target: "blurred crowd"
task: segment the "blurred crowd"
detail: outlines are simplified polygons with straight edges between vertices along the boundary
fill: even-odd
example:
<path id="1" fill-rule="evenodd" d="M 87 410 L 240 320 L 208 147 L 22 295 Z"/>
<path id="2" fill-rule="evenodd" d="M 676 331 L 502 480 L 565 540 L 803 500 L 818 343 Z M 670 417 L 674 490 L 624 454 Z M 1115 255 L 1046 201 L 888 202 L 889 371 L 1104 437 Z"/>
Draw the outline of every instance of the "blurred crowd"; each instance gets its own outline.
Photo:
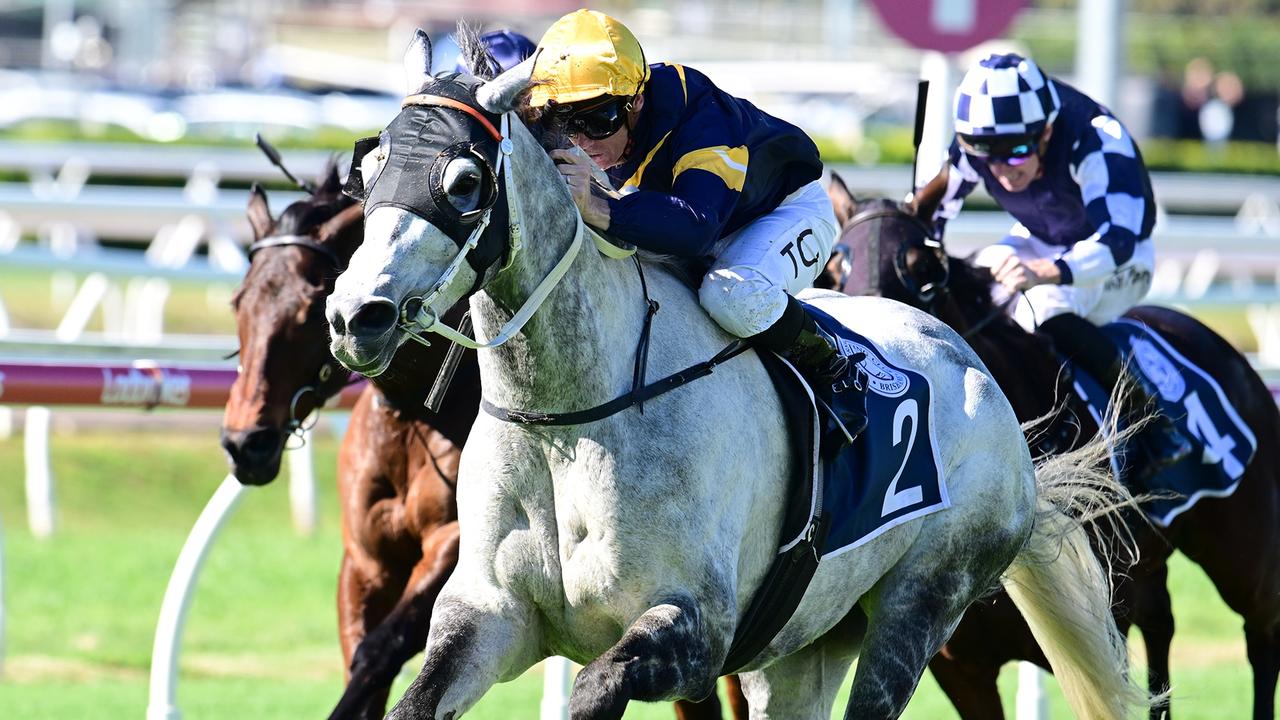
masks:
<path id="1" fill-rule="evenodd" d="M 1209 59 L 1198 57 L 1188 62 L 1179 77 L 1173 72 L 1163 72 L 1156 89 L 1152 109 L 1151 135 L 1158 137 L 1189 140 L 1204 140 L 1212 143 L 1234 140 L 1276 142 L 1280 105 L 1280 94 L 1273 89 L 1246 88 L 1240 77 L 1230 70 L 1216 70 Z"/>

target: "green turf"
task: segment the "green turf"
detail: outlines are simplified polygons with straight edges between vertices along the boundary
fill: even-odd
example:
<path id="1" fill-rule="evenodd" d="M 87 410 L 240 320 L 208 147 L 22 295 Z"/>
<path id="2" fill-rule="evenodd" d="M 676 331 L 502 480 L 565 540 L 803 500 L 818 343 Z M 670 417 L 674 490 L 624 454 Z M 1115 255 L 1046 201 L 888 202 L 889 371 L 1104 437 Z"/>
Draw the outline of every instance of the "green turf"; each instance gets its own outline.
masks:
<path id="1" fill-rule="evenodd" d="M 36 541 L 27 530 L 22 492 L 22 441 L 18 437 L 0 441 L 0 465 L 7 481 L 0 484 L 0 519 L 4 524 L 4 573 L 7 628 L 5 675 L 0 682 L 0 718 L 140 718 L 146 708 L 148 666 L 157 612 L 168 576 L 188 529 L 225 472 L 210 415 L 210 431 L 196 434 L 86 433 L 52 438 L 60 526 L 54 538 Z M 314 537 L 300 538 L 290 527 L 286 484 L 250 490 L 209 556 L 188 620 L 179 705 L 187 719 L 323 717 L 341 692 L 341 662 L 335 635 L 334 587 L 340 555 L 333 482 L 335 440 L 325 437 L 316 442 L 322 522 Z M 1177 715 L 1183 720 L 1246 717 L 1250 706 L 1250 680 L 1237 618 L 1224 607 L 1199 569 L 1177 557 L 1170 573 L 1178 627 L 1174 650 Z M 536 717 L 542 682 L 536 669 L 519 680 L 495 687 L 468 716 L 489 720 Z M 904 717 L 916 720 L 951 718 L 955 715 L 928 675 Z M 634 705 L 626 715 L 631 719 L 672 718 L 667 705 Z M 1011 710 L 1015 669 L 1009 665 L 1000 683 Z M 1051 689 L 1053 718 L 1070 717 L 1056 691 Z M 402 691 L 421 660 L 416 658 L 399 677 L 396 693 Z"/>

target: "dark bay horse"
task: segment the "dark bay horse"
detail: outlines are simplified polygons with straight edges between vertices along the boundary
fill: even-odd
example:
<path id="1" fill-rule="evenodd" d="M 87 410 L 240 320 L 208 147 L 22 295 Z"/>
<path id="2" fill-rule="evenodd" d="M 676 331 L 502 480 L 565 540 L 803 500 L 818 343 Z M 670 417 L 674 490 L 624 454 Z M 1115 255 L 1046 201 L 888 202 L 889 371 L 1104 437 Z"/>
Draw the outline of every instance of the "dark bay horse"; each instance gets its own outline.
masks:
<path id="1" fill-rule="evenodd" d="M 344 550 L 338 589 L 339 631 L 344 660 L 348 669 L 348 685 L 331 718 L 383 718 L 390 685 L 401 666 L 425 647 L 434 599 L 456 563 L 458 528 L 454 495 L 460 451 L 480 406 L 479 375 L 474 351 L 465 352 L 439 412 L 428 411 L 423 405 L 449 345 L 437 341 L 429 347 L 406 342 L 389 369 L 366 388 L 355 407 L 339 453 L 338 480 Z M 363 237 L 362 209 L 341 193 L 336 169 L 330 166 L 313 195 L 293 204 L 273 219 L 264 193 L 256 188 L 250 195 L 247 214 L 255 236 L 250 268 L 234 300 L 240 344 L 240 372 L 225 410 L 222 439 L 235 475 L 244 484 L 260 485 L 272 481 L 278 472 L 285 442 L 307 415 L 343 388 L 351 375 L 331 357 L 323 301 Z M 683 720 L 719 720 L 722 711 L 714 695 L 702 703 L 676 703 L 676 715 Z M 746 718 L 745 702 L 735 678 L 727 686 L 735 717 Z M 447 318 L 456 326 L 460 311 Z"/>
<path id="2" fill-rule="evenodd" d="M 338 476 L 344 554 L 339 578 L 338 603 L 340 638 L 350 682 L 334 717 L 382 717 L 391 682 L 401 665 L 424 647 L 434 598 L 455 564 L 458 533 L 453 498 L 458 457 L 479 401 L 478 374 L 461 369 L 443 405 L 460 410 L 430 415 L 422 406 L 421 377 L 433 378 L 444 348 L 406 347 L 392 376 L 365 390 L 357 403 L 340 450 Z M 234 299 L 240 343 L 240 373 L 225 409 L 222 437 L 236 477 L 246 484 L 266 484 L 277 475 L 284 443 L 307 415 L 347 384 L 349 375 L 328 353 L 323 301 L 362 237 L 361 209 L 341 194 L 336 169 L 330 166 L 315 194 L 288 207 L 277 220 L 271 215 L 264 192 L 256 188 L 250 195 L 248 215 L 255 237 L 250 268 Z"/>
<path id="3" fill-rule="evenodd" d="M 1254 672 L 1253 720 L 1272 720 L 1280 658 L 1280 454 L 1280 413 L 1267 387 L 1245 358 L 1217 334 L 1188 315 L 1166 308 L 1138 306 L 1125 315 L 1158 330 L 1177 351 L 1212 375 L 1258 439 L 1257 452 L 1231 496 L 1203 499 L 1161 530 L 1133 516 L 1128 524 L 1139 549 L 1140 559 L 1116 585 L 1117 620 L 1122 629 L 1133 623 L 1142 631 L 1148 657 L 1150 690 L 1157 693 L 1169 684 L 1168 656 L 1174 625 L 1166 583 L 1168 555 L 1178 549 L 1203 568 L 1229 607 L 1243 617 L 1248 658 Z M 835 287 L 849 294 L 878 294 L 925 309 L 966 336 L 1010 400 L 1020 420 L 1027 421 L 1052 413 L 1070 392 L 1050 344 L 1025 331 L 992 302 L 992 274 L 927 243 L 934 209 L 884 200 L 856 200 L 836 175 L 829 191 L 844 229 L 827 274 Z M 974 605 L 930 668 L 963 718 L 1002 718 L 995 680 L 1000 666 L 1010 660 L 1028 660 L 1048 668 L 1025 623 L 1002 593 L 986 603 Z M 1083 413 L 1080 427 L 1060 422 L 1033 440 L 1033 452 L 1056 452 L 1093 433 L 1092 419 Z"/>

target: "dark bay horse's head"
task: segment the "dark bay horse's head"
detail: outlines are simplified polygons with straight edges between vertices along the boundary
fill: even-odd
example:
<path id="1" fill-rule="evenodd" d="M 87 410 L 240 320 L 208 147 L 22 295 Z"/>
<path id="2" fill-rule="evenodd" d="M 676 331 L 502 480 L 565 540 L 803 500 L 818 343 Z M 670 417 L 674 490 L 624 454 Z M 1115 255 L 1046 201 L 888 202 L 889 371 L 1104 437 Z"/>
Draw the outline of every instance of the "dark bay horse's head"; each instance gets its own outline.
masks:
<path id="1" fill-rule="evenodd" d="M 883 198 L 857 199 L 840 177 L 833 173 L 828 190 L 842 228 L 824 275 L 831 287 L 851 295 L 877 295 L 908 304 L 935 315 L 963 333 L 975 320 L 992 316 L 994 309 L 991 293 L 993 280 L 989 271 L 948 255 L 941 241 L 935 239 L 932 224 L 938 198 L 922 192 L 923 200 L 902 203 Z"/>
<path id="2" fill-rule="evenodd" d="M 878 295 L 928 310 L 948 288 L 951 263 L 940 243 L 934 239 L 930 222 L 931 211 L 919 214 L 912 205 L 883 198 L 857 199 L 837 174 L 833 173 L 828 190 L 842 230 L 827 268 L 827 275 L 835 288 L 849 295 Z"/>
<path id="3" fill-rule="evenodd" d="M 284 443 L 309 413 L 342 388 L 350 374 L 330 356 L 323 302 L 362 238 L 362 215 L 357 204 L 342 194 L 336 166 L 331 162 L 316 193 L 289 206 L 276 218 L 272 218 L 265 193 L 257 186 L 251 191 L 247 212 L 255 240 L 250 249 L 250 267 L 233 300 L 239 340 L 239 373 L 225 408 L 221 438 L 234 474 L 242 483 L 258 485 L 272 481 L 278 472 Z"/>

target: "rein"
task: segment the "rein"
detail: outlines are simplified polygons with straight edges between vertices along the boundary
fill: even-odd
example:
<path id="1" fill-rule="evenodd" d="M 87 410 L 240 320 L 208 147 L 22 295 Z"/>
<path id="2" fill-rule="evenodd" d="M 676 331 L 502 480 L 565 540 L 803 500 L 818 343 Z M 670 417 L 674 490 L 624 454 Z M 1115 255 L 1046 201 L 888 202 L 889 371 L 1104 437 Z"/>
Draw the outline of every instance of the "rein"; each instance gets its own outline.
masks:
<path id="1" fill-rule="evenodd" d="M 468 254 L 476 248 L 491 219 L 492 207 L 488 207 L 476 227 L 432 287 L 423 294 L 407 297 L 401 305 L 399 328 L 415 341 L 427 345 L 431 344 L 421 333 L 436 333 L 454 343 L 475 349 L 498 347 L 520 331 L 567 272 L 580 249 L 586 230 L 581 215 L 577 214 L 574 238 L 562 257 L 534 290 L 524 304 L 489 342 L 478 342 L 445 324 L 432 308 L 433 302 L 451 286 Z M 418 94 L 406 98 L 401 106 L 438 106 L 459 110 L 482 122 L 484 126 L 498 141 L 499 152 L 493 175 L 502 177 L 508 205 L 508 247 L 506 259 L 498 274 L 511 266 L 522 245 L 522 214 L 510 167 L 514 146 L 510 136 L 511 111 L 502 115 L 500 132 L 473 107 L 446 97 L 428 94 Z"/>
<path id="2" fill-rule="evenodd" d="M 993 308 L 988 314 L 961 334 L 961 337 L 966 340 L 979 333 L 999 317 L 1006 314 L 1009 307 L 1016 301 L 1019 296 L 1018 294 L 1013 294 L 1003 302 L 996 305 Z"/>
<path id="3" fill-rule="evenodd" d="M 638 273 L 647 308 L 642 330 L 637 348 L 632 390 L 612 400 L 585 410 L 554 413 L 505 409 L 494 405 L 482 397 L 481 406 L 484 411 L 497 419 L 515 424 L 557 426 L 585 424 L 606 418 L 638 404 L 642 413 L 644 402 L 710 374 L 715 367 L 744 352 L 750 347 L 745 341 L 735 340 L 710 359 L 689 367 L 649 384 L 645 384 L 652 320 L 660 308 L 659 303 L 650 298 L 642 266 L 637 257 L 632 255 Z"/>

